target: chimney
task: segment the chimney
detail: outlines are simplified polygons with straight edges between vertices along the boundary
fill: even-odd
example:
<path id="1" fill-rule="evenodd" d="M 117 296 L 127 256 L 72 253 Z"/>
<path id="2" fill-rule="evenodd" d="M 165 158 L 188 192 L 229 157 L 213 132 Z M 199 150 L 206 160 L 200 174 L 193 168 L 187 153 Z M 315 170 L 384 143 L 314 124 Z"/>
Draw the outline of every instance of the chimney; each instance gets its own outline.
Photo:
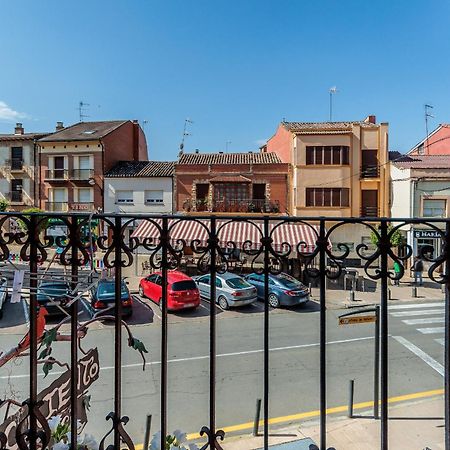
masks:
<path id="1" fill-rule="evenodd" d="M 63 122 L 59 121 L 56 124 L 55 131 L 58 132 L 64 129 L 64 127 Z"/>
<path id="2" fill-rule="evenodd" d="M 22 123 L 16 123 L 14 134 L 17 135 L 23 135 L 24 133 L 24 129 Z"/>
<path id="3" fill-rule="evenodd" d="M 364 122 L 369 123 L 376 124 L 376 116 L 374 115 L 370 115 L 368 116 L 367 116 L 365 120 L 364 121 Z"/>
<path id="4" fill-rule="evenodd" d="M 138 120 L 134 120 L 132 121 L 133 125 L 133 141 L 132 158 L 135 162 L 139 160 L 139 142 L 140 126 Z"/>

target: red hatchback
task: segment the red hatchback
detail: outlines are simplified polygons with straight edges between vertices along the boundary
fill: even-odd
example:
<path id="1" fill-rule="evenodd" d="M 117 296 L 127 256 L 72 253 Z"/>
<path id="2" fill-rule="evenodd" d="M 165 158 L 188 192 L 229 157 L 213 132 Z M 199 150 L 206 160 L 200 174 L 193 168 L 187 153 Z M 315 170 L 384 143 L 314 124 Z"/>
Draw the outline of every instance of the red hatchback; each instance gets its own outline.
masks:
<path id="1" fill-rule="evenodd" d="M 198 288 L 195 282 L 187 275 L 179 271 L 169 271 L 167 278 L 167 295 L 168 293 L 167 302 L 168 310 L 178 310 L 190 308 L 197 308 L 200 304 L 200 297 Z M 139 294 L 150 299 L 160 305 L 162 294 L 162 275 L 160 271 L 152 274 L 145 278 L 141 279 L 139 287 Z"/>

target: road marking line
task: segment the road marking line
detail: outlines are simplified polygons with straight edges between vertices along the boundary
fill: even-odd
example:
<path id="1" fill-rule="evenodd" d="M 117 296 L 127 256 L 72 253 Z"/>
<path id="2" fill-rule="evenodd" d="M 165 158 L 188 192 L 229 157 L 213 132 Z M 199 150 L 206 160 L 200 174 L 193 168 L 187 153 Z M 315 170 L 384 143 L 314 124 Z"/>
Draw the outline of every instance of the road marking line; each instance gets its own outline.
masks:
<path id="1" fill-rule="evenodd" d="M 401 317 L 418 316 L 429 315 L 440 314 L 444 314 L 444 309 L 433 309 L 429 310 L 424 310 L 416 311 L 418 310 L 408 311 L 394 312 L 389 314 L 393 317 Z"/>
<path id="2" fill-rule="evenodd" d="M 28 328 L 30 327 L 30 323 L 29 310 L 28 305 L 24 299 L 22 297 L 22 305 L 25 318 L 26 324 Z"/>
<path id="3" fill-rule="evenodd" d="M 418 325 L 425 324 L 440 323 L 444 323 L 444 318 L 442 317 L 440 318 L 431 318 L 415 319 L 403 320 L 401 321 L 407 325 Z"/>
<path id="4" fill-rule="evenodd" d="M 416 330 L 420 332 L 423 334 L 431 334 L 444 333 L 445 329 L 444 327 L 433 327 L 431 328 L 419 328 Z"/>
<path id="5" fill-rule="evenodd" d="M 442 302 L 438 302 L 440 303 L 429 303 L 413 304 L 397 305 L 393 305 L 388 307 L 388 310 L 411 309 L 423 308 L 436 307 L 440 307 L 444 308 L 445 304 Z"/>
<path id="6" fill-rule="evenodd" d="M 421 359 L 428 365 L 436 371 L 443 377 L 444 375 L 444 367 L 438 362 L 429 355 L 409 341 L 401 336 L 393 336 L 394 339 L 405 347 Z"/>
<path id="7" fill-rule="evenodd" d="M 300 349 L 320 346 L 320 343 L 313 343 L 309 344 L 302 344 L 294 346 L 276 347 L 269 349 L 270 352 L 279 351 Z M 222 357 L 239 356 L 259 353 L 263 353 L 265 349 L 258 349 L 246 351 L 217 354 L 216 358 Z M 204 356 L 170 359 L 166 362 L 171 363 L 194 361 L 209 359 L 209 355 L 204 355 Z M 374 339 L 373 335 L 372 336 L 363 337 L 344 340 L 330 341 L 326 344 L 329 345 L 347 343 Z M 21 374 L 23 375 L 0 376 L 0 379 L 28 378 L 30 374 Z M 142 363 L 134 363 L 132 364 L 122 365 L 122 369 L 138 367 L 142 367 Z M 160 365 L 162 361 L 155 361 L 144 364 L 147 366 Z M 115 366 L 105 366 L 100 368 L 101 371 L 108 370 L 113 370 Z M 60 375 L 64 373 L 63 371 L 50 372 L 48 376 Z M 38 376 L 43 376 L 43 374 L 38 374 Z"/>
<path id="8" fill-rule="evenodd" d="M 437 339 L 434 339 L 436 342 L 443 346 L 445 345 L 445 338 L 441 338 Z"/>
<path id="9" fill-rule="evenodd" d="M 444 389 L 437 389 L 435 390 L 425 391 L 416 393 L 403 395 L 392 397 L 388 399 L 388 404 L 393 404 L 413 400 L 444 395 Z M 320 416 L 320 410 L 311 411 L 284 416 L 270 418 L 268 422 L 270 424 L 279 424 L 289 422 L 294 422 L 303 419 L 318 417 Z M 226 433 L 249 430 L 253 428 L 254 422 L 248 422 L 240 424 L 226 427 L 218 427 Z M 341 412 L 347 412 L 349 406 L 345 405 L 326 409 L 326 414 L 328 415 Z M 368 401 L 359 403 L 353 405 L 354 410 L 373 408 L 373 401 Z M 187 440 L 195 440 L 200 439 L 199 433 L 192 433 L 187 435 Z M 136 450 L 143 450 L 143 444 L 137 444 L 135 447 Z M 265 422 L 261 419 L 258 425 L 262 426 Z"/>

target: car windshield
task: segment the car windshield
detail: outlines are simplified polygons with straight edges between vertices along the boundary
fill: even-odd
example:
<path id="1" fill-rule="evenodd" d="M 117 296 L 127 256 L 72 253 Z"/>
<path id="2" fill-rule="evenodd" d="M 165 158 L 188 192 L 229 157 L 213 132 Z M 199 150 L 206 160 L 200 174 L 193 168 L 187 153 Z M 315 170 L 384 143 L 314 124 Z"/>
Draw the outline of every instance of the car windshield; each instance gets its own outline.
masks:
<path id="1" fill-rule="evenodd" d="M 178 291 L 193 290 L 197 289 L 197 287 L 194 281 L 190 280 L 182 280 L 184 281 L 179 281 L 172 284 L 172 291 Z"/>
<path id="2" fill-rule="evenodd" d="M 230 278 L 232 279 L 225 280 L 227 285 L 230 287 L 234 289 L 244 289 L 253 287 L 248 282 L 241 278 Z"/>
<path id="3" fill-rule="evenodd" d="M 282 285 L 289 289 L 299 289 L 303 287 L 301 283 L 297 280 L 285 274 L 281 275 L 278 276 L 279 280 Z"/>
<path id="4" fill-rule="evenodd" d="M 115 292 L 115 283 L 113 282 L 104 282 L 98 284 L 98 295 L 101 296 L 113 296 Z M 123 296 L 127 296 L 128 294 L 128 290 L 126 285 L 122 280 L 121 287 L 121 295 Z"/>
<path id="5" fill-rule="evenodd" d="M 44 283 L 46 284 L 41 284 L 39 287 L 39 291 L 42 293 L 49 293 L 47 294 L 64 291 L 65 292 L 68 290 L 70 290 L 68 284 L 66 283 Z"/>

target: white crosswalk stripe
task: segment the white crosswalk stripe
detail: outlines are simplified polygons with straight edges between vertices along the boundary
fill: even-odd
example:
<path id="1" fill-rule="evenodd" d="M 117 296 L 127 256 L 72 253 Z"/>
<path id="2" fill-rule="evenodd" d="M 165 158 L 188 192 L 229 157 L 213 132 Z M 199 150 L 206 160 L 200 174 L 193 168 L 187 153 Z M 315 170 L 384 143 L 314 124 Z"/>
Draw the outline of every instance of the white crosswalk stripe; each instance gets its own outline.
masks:
<path id="1" fill-rule="evenodd" d="M 431 309 L 429 310 L 412 310 L 397 312 L 390 313 L 391 316 L 396 317 L 407 317 L 416 316 L 433 315 L 444 314 L 444 309 Z"/>
<path id="2" fill-rule="evenodd" d="M 444 338 L 438 338 L 440 339 L 435 339 L 436 342 L 443 346 L 444 346 L 445 340 Z"/>
<path id="3" fill-rule="evenodd" d="M 433 334 L 444 333 L 444 327 L 435 327 L 433 328 L 418 328 L 417 330 L 423 334 Z"/>
<path id="4" fill-rule="evenodd" d="M 444 318 L 442 317 L 439 317 L 435 318 L 427 318 L 415 319 L 403 320 L 401 321 L 407 325 L 418 325 L 427 324 L 440 323 L 444 323 Z"/>
<path id="5" fill-rule="evenodd" d="M 394 310 L 405 309 L 416 309 L 425 308 L 436 307 L 440 307 L 444 308 L 444 303 L 442 302 L 434 302 L 432 303 L 424 303 L 414 304 L 394 305 L 388 307 L 390 311 Z"/>

